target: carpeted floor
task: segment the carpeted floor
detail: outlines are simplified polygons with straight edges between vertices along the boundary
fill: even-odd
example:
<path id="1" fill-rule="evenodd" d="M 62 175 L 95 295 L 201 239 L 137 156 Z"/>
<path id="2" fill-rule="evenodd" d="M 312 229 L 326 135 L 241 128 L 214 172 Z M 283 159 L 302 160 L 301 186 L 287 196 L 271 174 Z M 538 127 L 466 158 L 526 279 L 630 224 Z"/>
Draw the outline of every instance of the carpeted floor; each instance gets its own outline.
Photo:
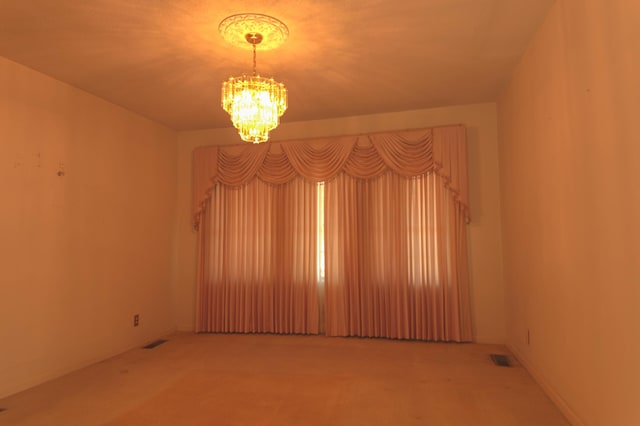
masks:
<path id="1" fill-rule="evenodd" d="M 169 336 L 167 342 L 153 349 L 136 349 L 0 401 L 0 407 L 8 409 L 0 414 L 0 425 L 109 425 L 113 426 L 150 425 L 470 425 L 546 426 L 569 424 L 521 366 L 497 367 L 489 359 L 491 353 L 508 353 L 503 346 L 471 344 L 442 344 L 375 339 L 331 338 L 316 336 L 232 335 L 196 335 L 183 333 Z"/>

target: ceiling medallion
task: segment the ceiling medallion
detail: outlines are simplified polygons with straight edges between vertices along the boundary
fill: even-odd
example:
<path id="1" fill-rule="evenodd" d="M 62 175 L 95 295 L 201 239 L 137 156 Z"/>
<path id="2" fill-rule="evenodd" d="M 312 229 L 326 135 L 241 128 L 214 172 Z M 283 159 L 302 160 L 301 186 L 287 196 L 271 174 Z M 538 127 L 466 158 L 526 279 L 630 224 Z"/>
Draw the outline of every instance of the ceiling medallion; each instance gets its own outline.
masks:
<path id="1" fill-rule="evenodd" d="M 231 15 L 220 22 L 218 29 L 224 39 L 233 45 L 245 49 L 251 49 L 251 44 L 247 43 L 246 34 L 261 34 L 263 39 L 260 46 L 261 50 L 270 50 L 278 47 L 283 44 L 289 34 L 288 27 L 281 21 L 273 17 L 267 15 L 251 13 L 249 13 Z"/>

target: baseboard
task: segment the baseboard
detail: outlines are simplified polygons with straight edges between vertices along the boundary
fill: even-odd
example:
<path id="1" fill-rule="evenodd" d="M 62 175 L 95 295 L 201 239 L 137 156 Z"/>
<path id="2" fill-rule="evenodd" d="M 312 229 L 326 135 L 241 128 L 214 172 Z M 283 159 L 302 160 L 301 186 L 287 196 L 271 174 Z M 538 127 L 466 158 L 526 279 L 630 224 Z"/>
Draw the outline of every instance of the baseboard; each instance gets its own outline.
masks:
<path id="1" fill-rule="evenodd" d="M 474 336 L 473 341 L 473 342 L 478 344 L 497 345 L 506 345 L 505 342 L 506 339 L 502 337 L 497 338 L 497 337 L 478 336 Z"/>
<path id="2" fill-rule="evenodd" d="M 508 348 L 516 358 L 521 365 L 528 371 L 537 383 L 567 419 L 573 426 L 586 426 L 586 424 L 569 406 L 566 402 L 545 377 L 533 364 L 526 359 L 520 351 L 511 344 L 507 344 Z"/>

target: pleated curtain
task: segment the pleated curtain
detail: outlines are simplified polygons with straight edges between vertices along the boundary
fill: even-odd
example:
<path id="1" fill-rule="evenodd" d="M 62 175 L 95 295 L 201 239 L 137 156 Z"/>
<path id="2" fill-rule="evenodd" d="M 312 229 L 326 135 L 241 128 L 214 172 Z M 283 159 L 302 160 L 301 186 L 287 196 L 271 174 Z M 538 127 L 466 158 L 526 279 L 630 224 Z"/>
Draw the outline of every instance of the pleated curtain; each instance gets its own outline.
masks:
<path id="1" fill-rule="evenodd" d="M 241 332 L 316 333 L 323 328 L 327 335 L 383 337 L 440 341 L 471 341 L 466 225 L 469 219 L 465 129 L 461 125 L 407 131 L 250 145 L 200 147 L 194 151 L 194 226 L 199 230 L 196 331 L 209 332 Z M 317 191 L 324 191 L 325 278 L 322 296 L 325 324 L 318 325 L 317 244 Z"/>

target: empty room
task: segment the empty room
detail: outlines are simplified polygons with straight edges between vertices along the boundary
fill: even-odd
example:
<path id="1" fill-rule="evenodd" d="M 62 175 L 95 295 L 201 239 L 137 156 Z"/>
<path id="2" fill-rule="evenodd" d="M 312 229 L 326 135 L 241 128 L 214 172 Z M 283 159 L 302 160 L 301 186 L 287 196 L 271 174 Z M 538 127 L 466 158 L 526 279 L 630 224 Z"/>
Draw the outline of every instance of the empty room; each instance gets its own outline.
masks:
<path id="1" fill-rule="evenodd" d="M 0 0 L 0 260 L 0 425 L 413 425 L 640 426 L 640 144 L 634 124 L 640 105 L 640 2 L 628 0 L 271 0 Z"/>

